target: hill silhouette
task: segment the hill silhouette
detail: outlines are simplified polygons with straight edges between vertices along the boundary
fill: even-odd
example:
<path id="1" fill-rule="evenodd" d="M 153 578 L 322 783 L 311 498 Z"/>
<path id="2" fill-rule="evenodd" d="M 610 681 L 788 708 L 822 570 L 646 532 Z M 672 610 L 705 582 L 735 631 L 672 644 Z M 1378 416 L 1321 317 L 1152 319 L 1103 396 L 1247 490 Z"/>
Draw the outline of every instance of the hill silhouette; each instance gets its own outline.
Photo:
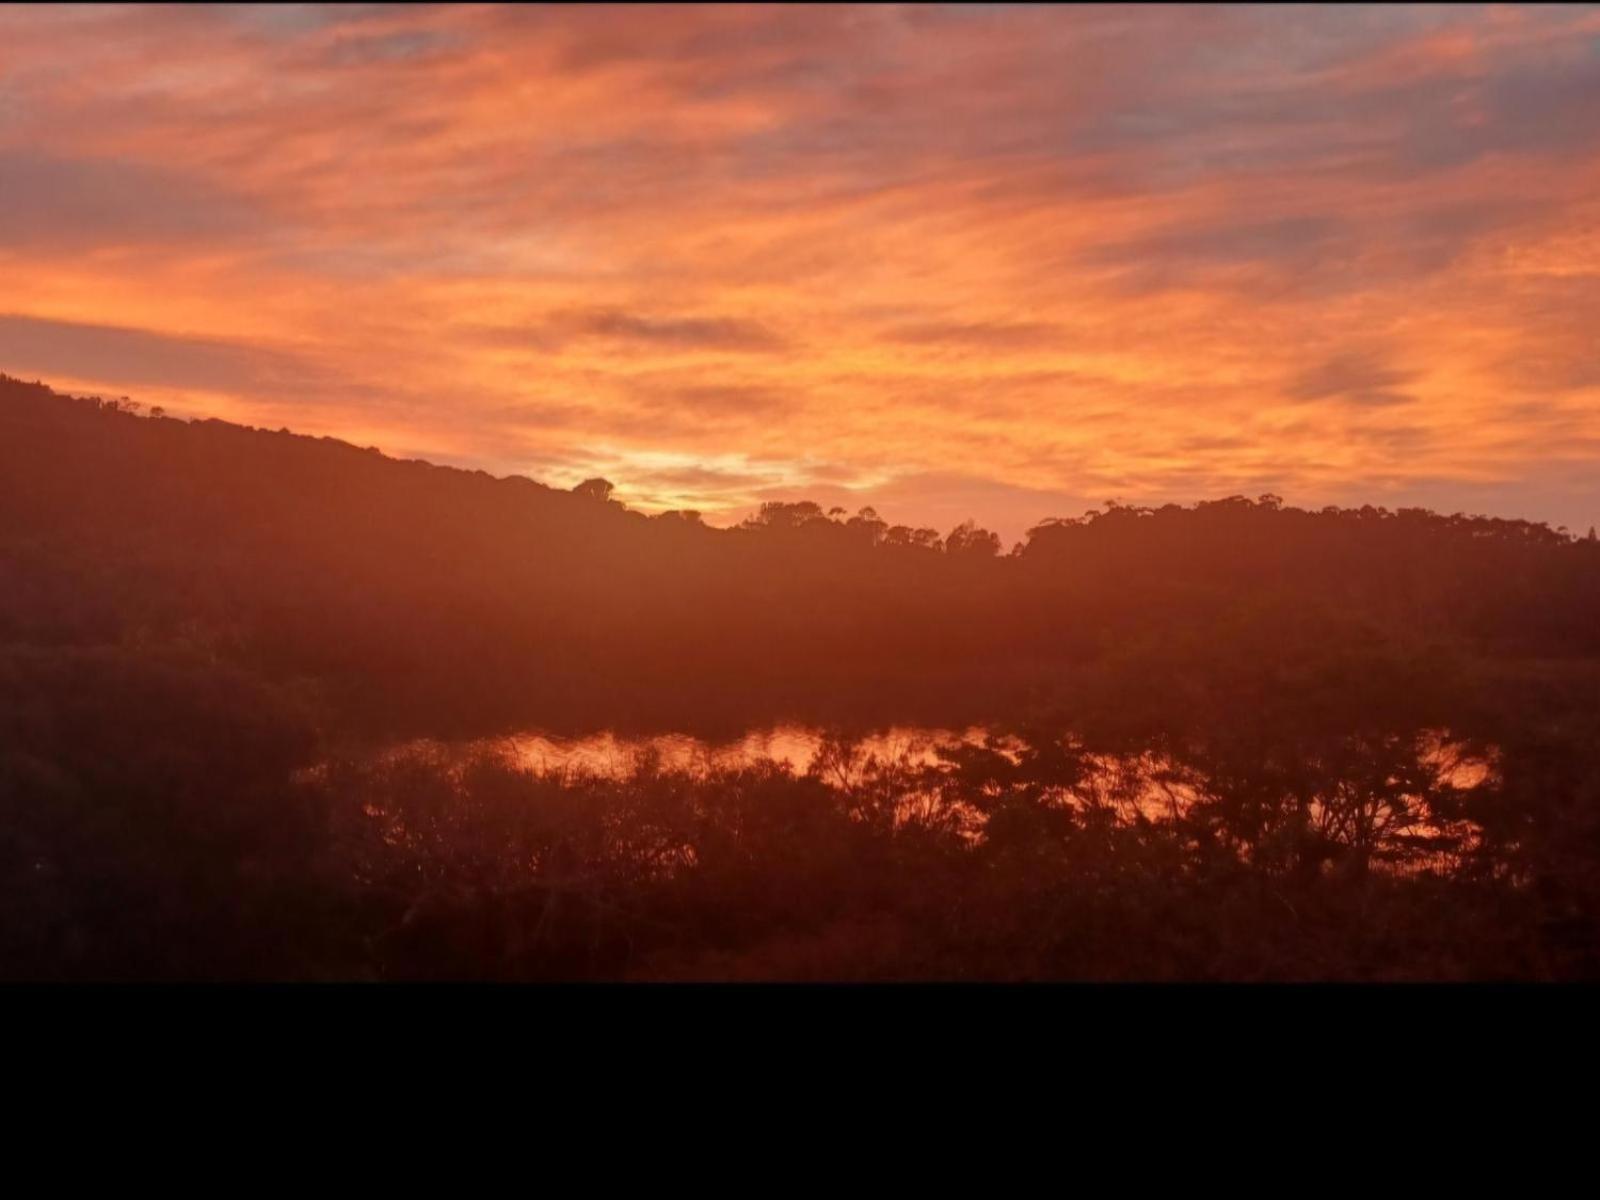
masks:
<path id="1" fill-rule="evenodd" d="M 801 503 L 770 504 L 738 528 L 712 529 L 692 514 L 631 513 L 596 479 L 571 490 L 382 456 L 338 441 L 166 416 L 0 376 L 0 971 L 10 978 L 1575 978 L 1596 973 L 1600 910 L 1600 544 L 1527 521 L 1382 508 L 1297 510 L 1270 496 L 1148 508 L 1121 506 L 1039 523 L 1011 552 L 971 523 L 943 534 Z M 801 719 L 834 730 L 807 771 L 764 760 L 693 773 L 643 755 L 622 777 L 532 771 L 484 736 L 521 728 L 724 731 Z M 983 742 L 940 746 L 933 762 L 866 757 L 855 734 L 901 721 L 984 724 Z"/>
<path id="2" fill-rule="evenodd" d="M 350 719 L 433 732 L 539 721 L 567 726 L 745 724 L 758 717 L 835 717 L 855 702 L 864 716 L 957 720 L 993 717 L 1066 670 L 1145 640 L 1231 621 L 1360 624 L 1387 637 L 1448 638 L 1497 652 L 1556 656 L 1600 653 L 1600 557 L 1593 544 L 1531 522 L 1369 508 L 1304 512 L 1267 497 L 1148 509 L 1122 506 L 1040 524 L 1008 555 L 992 533 L 966 525 L 948 533 L 890 525 L 872 511 L 827 515 L 814 503 L 772 503 L 738 529 L 711 529 L 690 512 L 646 517 L 612 500 L 604 480 L 564 492 L 528 480 L 393 459 L 331 439 L 138 414 L 121 401 L 64 398 L 39 385 L 0 378 L 0 565 L 11 583 L 0 602 L 0 638 L 57 644 L 202 639 L 212 651 L 275 676 L 318 681 Z"/>

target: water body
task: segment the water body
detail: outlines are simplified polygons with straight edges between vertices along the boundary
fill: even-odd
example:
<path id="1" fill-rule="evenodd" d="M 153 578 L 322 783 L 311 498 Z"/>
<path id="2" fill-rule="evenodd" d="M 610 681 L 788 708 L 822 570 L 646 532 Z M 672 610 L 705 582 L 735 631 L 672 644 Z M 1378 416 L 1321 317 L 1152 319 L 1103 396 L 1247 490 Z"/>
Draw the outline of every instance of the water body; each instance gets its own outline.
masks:
<path id="1" fill-rule="evenodd" d="M 578 737 L 565 737 L 535 730 L 505 738 L 517 760 L 535 770 L 574 770 L 614 777 L 626 776 L 643 756 L 656 754 L 663 769 L 693 771 L 744 766 L 766 760 L 785 762 L 798 774 L 807 771 L 829 736 L 821 727 L 787 724 L 752 730 L 735 739 L 711 740 L 684 733 L 624 737 L 609 731 Z M 936 762 L 935 746 L 957 742 L 981 744 L 987 732 L 982 726 L 953 729 L 913 726 L 896 726 L 864 735 L 854 742 L 861 754 L 887 761 L 926 765 Z"/>
<path id="2" fill-rule="evenodd" d="M 888 767 L 921 767 L 939 764 L 938 749 L 957 743 L 990 745 L 1016 762 L 1026 747 L 1005 737 L 989 741 L 991 730 L 981 725 L 953 728 L 899 724 L 842 738 L 838 731 L 819 726 L 780 724 L 721 739 L 684 733 L 629 735 L 610 730 L 569 737 L 544 729 L 459 743 L 424 739 L 391 744 L 376 756 L 396 765 L 412 763 L 453 776 L 453 765 L 469 763 L 482 750 L 542 775 L 555 775 L 577 789 L 601 780 L 628 781 L 642 768 L 696 775 L 775 762 L 803 775 L 829 750 L 818 776 L 829 786 L 850 791 L 872 776 L 872 760 Z M 1496 772 L 1495 754 L 1482 758 L 1441 730 L 1413 748 L 1426 779 L 1413 792 L 1398 778 L 1379 779 L 1358 768 L 1350 780 L 1320 779 L 1318 795 L 1309 801 L 1308 819 L 1335 839 L 1348 836 L 1353 821 L 1381 841 L 1409 840 L 1401 864 L 1382 868 L 1407 872 L 1452 866 L 1461 848 L 1471 848 L 1482 831 L 1456 816 L 1441 817 L 1426 796 L 1438 789 L 1468 789 L 1488 781 Z M 1073 755 L 1059 785 L 1072 803 L 1124 822 L 1177 820 L 1216 794 L 1202 767 L 1146 753 Z M 924 808 L 952 802 L 926 777 L 894 771 L 889 786 L 899 788 L 899 808 L 912 819 Z M 981 828 L 977 809 L 957 800 L 973 837 Z M 1453 845 L 1430 853 L 1419 840 L 1441 837 Z"/>
<path id="3" fill-rule="evenodd" d="M 798 774 L 806 773 L 829 740 L 840 736 L 826 727 L 791 723 L 754 728 L 734 738 L 714 738 L 682 732 L 636 735 L 606 730 L 574 736 L 536 729 L 467 743 L 438 743 L 426 738 L 390 746 L 388 753 L 403 756 L 430 748 L 462 750 L 474 744 L 508 752 L 516 762 L 531 770 L 625 778 L 644 760 L 653 758 L 660 769 L 696 773 L 748 766 L 767 761 L 783 762 Z M 950 727 L 895 725 L 864 733 L 854 731 L 847 739 L 856 760 L 924 766 L 938 763 L 937 747 L 955 744 L 982 745 L 992 732 L 985 726 Z M 1438 780 L 1459 788 L 1476 786 L 1493 772 L 1491 761 L 1462 753 L 1460 746 L 1441 731 L 1423 759 L 1436 769 Z M 1147 775 L 1165 765 L 1146 755 L 1124 758 L 1090 756 L 1103 772 L 1135 769 Z M 1013 756 L 1020 745 L 1001 738 L 995 747 Z"/>

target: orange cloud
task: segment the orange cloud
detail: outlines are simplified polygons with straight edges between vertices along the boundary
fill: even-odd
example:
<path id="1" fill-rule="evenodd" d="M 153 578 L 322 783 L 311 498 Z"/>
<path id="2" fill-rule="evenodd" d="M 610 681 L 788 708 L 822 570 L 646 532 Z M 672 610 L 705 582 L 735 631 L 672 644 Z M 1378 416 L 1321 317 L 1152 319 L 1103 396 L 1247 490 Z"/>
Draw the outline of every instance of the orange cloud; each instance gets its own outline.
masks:
<path id="1" fill-rule="evenodd" d="M 220 415 L 560 482 L 601 472 L 643 508 L 694 507 L 731 519 L 766 498 L 807 496 L 943 526 L 972 515 L 1013 538 L 1035 520 L 1109 499 L 1159 501 L 1272 490 L 1297 503 L 1424 503 L 1586 525 L 1600 519 L 1600 203 L 1600 15 L 1580 8 L 1327 7 L 753 6 L 327 6 L 0 9 L 0 368 Z"/>

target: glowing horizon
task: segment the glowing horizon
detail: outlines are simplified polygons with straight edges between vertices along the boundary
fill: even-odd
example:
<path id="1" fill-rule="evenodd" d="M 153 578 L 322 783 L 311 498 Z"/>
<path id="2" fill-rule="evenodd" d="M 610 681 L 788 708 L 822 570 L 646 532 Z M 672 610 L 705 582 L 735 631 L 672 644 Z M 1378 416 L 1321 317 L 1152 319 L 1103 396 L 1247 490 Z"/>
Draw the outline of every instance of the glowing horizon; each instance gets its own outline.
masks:
<path id="1" fill-rule="evenodd" d="M 1580 531 L 1600 521 L 1600 13 L 1594 6 L 1242 7 L 856 6 L 558 7 L 0 7 L 0 371 L 203 415 L 378 445 L 384 452 L 570 484 L 602 474 L 634 508 L 696 508 L 720 524 L 769 499 L 812 499 L 945 530 L 970 516 L 1012 541 L 1038 520 L 1095 506 L 1279 493 L 1291 504 L 1408 504 L 1550 521 Z"/>

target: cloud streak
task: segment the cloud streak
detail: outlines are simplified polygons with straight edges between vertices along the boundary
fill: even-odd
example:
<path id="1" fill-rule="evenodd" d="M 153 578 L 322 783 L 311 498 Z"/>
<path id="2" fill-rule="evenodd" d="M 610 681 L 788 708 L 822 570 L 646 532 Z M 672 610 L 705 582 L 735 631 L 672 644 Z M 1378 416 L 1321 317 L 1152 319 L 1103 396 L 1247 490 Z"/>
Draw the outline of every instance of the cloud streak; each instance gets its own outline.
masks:
<path id="1" fill-rule="evenodd" d="M 1191 499 L 1263 486 L 1306 504 L 1493 494 L 1507 511 L 1585 527 L 1600 518 L 1582 478 L 1600 436 L 1600 236 L 1600 13 L 1588 6 L 1326 6 L 307 6 L 0 8 L 0 368 L 189 398 L 191 409 L 325 432 L 488 469 L 603 472 L 632 494 L 733 516 L 776 491 L 876 504 L 910 524 L 973 516 L 1014 537 L 1057 504 Z"/>
<path id="2" fill-rule="evenodd" d="M 326 388 L 337 378 L 292 354 L 248 344 L 161 334 L 139 329 L 48 320 L 12 314 L 0 314 L 0 360 L 18 372 L 172 388 L 270 397 Z"/>

